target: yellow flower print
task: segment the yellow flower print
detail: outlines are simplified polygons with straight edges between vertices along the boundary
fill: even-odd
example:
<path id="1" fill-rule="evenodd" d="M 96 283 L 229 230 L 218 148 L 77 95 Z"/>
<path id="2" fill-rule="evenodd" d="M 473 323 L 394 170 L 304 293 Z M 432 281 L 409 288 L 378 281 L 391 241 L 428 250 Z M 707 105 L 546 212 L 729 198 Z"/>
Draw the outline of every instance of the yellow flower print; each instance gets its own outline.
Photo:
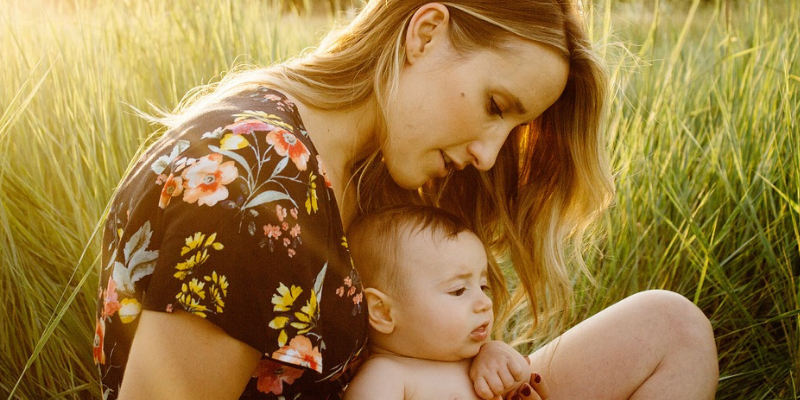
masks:
<path id="1" fill-rule="evenodd" d="M 120 302 L 121 307 L 119 310 L 119 316 L 122 323 L 129 323 L 133 321 L 137 318 L 141 311 L 141 304 L 137 300 L 133 298 L 128 298 L 130 299 L 125 299 Z"/>
<path id="2" fill-rule="evenodd" d="M 213 233 L 207 237 L 202 232 L 196 232 L 195 234 L 186 238 L 185 241 L 186 245 L 182 247 L 181 254 L 183 256 L 192 251 L 198 251 L 183 262 L 178 263 L 175 267 L 178 271 L 174 275 L 174 277 L 183 280 L 193 273 L 194 268 L 206 262 L 209 257 L 208 248 L 216 250 L 221 250 L 225 247 L 221 243 L 215 242 L 217 233 Z"/>
<path id="3" fill-rule="evenodd" d="M 305 204 L 308 215 L 313 212 L 317 212 L 318 208 L 318 199 L 316 189 L 317 186 L 315 181 L 317 176 L 310 172 L 310 177 L 307 189 L 308 196 Z"/>
<path id="4" fill-rule="evenodd" d="M 300 322 L 292 322 L 290 325 L 298 330 L 298 334 L 305 334 L 315 327 L 318 316 L 318 306 L 317 297 L 315 291 L 311 290 L 310 298 L 306 303 L 306 305 L 302 307 L 300 312 L 295 312 L 295 316 Z"/>
<path id="5" fill-rule="evenodd" d="M 217 313 L 222 313 L 225 305 L 224 299 L 227 295 L 227 290 L 229 283 L 224 275 L 218 275 L 215 270 L 211 276 L 205 276 L 204 280 L 211 283 L 209 289 L 209 293 Z"/>
<path id="6" fill-rule="evenodd" d="M 184 280 L 193 269 L 194 267 L 203 263 L 208 259 L 208 255 L 207 250 L 203 250 L 202 252 L 198 252 L 193 256 L 183 262 L 177 264 L 175 268 L 179 270 L 173 276 L 179 279 Z"/>
<path id="7" fill-rule="evenodd" d="M 290 288 L 281 283 L 277 290 L 278 294 L 273 295 L 272 302 L 274 305 L 274 311 L 279 312 L 287 312 L 291 311 L 293 304 L 304 290 L 300 287 L 292 285 Z M 289 324 L 289 317 L 285 316 L 277 316 L 269 323 L 269 327 L 276 330 L 280 330 L 278 341 L 279 346 L 284 346 L 288 340 L 288 336 L 284 328 Z"/>
<path id="8" fill-rule="evenodd" d="M 341 244 L 344 248 L 349 249 L 349 244 L 348 244 L 346 236 L 342 236 L 342 242 Z"/>
<path id="9" fill-rule="evenodd" d="M 205 283 L 201 282 L 196 279 L 192 279 L 189 284 L 183 283 L 181 289 L 181 293 L 177 294 L 176 298 L 183 307 L 187 311 L 204 318 L 206 317 L 205 313 L 209 309 L 200 302 L 205 299 L 206 293 L 204 289 Z"/>
<path id="10" fill-rule="evenodd" d="M 300 287 L 292 285 L 290 290 L 282 282 L 277 290 L 278 294 L 273 295 L 272 302 L 275 306 L 274 307 L 274 311 L 290 311 L 294 302 L 297 298 L 303 291 Z"/>
<path id="11" fill-rule="evenodd" d="M 220 150 L 236 150 L 241 149 L 248 146 L 249 144 L 248 140 L 239 134 L 227 134 L 220 140 Z"/>

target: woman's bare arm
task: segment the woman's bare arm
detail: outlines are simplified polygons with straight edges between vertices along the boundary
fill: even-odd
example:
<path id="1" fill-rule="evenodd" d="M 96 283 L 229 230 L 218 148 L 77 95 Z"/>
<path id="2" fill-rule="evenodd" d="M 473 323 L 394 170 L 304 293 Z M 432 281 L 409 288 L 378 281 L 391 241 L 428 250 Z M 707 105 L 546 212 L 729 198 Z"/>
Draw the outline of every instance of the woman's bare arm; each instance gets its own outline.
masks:
<path id="1" fill-rule="evenodd" d="M 237 399 L 251 377 L 261 355 L 256 349 L 227 335 L 222 329 L 208 321 L 184 312 L 170 314 L 144 310 L 132 345 L 119 400 L 142 399 Z"/>

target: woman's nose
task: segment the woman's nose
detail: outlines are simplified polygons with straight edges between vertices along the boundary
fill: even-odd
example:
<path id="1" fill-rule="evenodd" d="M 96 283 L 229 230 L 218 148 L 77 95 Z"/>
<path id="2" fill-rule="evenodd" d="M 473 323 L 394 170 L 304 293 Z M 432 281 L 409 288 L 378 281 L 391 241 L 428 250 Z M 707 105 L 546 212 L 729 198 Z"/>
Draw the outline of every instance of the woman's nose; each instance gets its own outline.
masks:
<path id="1" fill-rule="evenodd" d="M 511 131 L 505 131 L 492 134 L 487 134 L 491 136 L 482 138 L 469 144 L 467 147 L 467 152 L 473 157 L 473 164 L 475 168 L 481 171 L 488 171 L 495 163 L 500 150 L 509 134 Z"/>

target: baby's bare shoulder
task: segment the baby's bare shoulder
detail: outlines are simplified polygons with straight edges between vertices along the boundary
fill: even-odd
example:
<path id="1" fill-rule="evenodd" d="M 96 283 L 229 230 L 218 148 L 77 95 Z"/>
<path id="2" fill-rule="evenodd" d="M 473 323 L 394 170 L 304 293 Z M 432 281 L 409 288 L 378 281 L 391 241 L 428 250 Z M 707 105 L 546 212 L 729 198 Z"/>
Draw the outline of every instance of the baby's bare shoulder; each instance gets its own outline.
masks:
<path id="1" fill-rule="evenodd" d="M 405 385 L 402 365 L 389 357 L 377 356 L 372 356 L 360 367 L 354 379 L 351 381 L 346 390 L 344 400 L 376 399 L 399 400 L 405 399 Z"/>

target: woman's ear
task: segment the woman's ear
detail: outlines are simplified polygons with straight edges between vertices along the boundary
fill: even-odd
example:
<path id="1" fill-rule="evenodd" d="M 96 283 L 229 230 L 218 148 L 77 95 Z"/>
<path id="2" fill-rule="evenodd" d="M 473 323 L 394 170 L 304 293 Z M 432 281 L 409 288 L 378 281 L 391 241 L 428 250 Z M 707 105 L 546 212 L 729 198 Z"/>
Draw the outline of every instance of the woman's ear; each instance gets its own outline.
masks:
<path id="1" fill-rule="evenodd" d="M 419 8 L 411 18 L 406 34 L 405 49 L 407 62 L 412 65 L 423 56 L 430 52 L 431 49 L 445 40 L 449 40 L 449 11 L 447 7 L 439 3 L 427 3 Z"/>
<path id="2" fill-rule="evenodd" d="M 395 327 L 395 322 L 391 299 L 388 295 L 374 288 L 367 288 L 363 290 L 366 298 L 370 326 L 376 331 L 384 334 L 388 334 L 392 333 Z"/>

